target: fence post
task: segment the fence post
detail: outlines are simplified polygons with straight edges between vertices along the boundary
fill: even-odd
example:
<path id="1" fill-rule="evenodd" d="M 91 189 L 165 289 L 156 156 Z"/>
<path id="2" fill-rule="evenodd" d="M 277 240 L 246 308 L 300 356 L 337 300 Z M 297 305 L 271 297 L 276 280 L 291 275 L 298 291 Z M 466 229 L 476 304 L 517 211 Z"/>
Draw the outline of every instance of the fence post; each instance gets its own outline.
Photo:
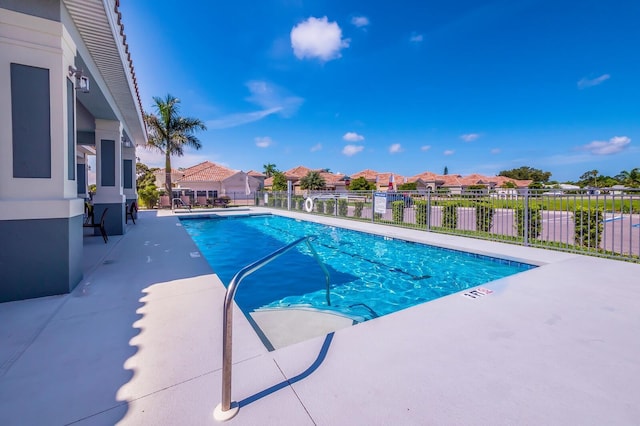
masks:
<path id="1" fill-rule="evenodd" d="M 375 190 L 372 190 L 371 193 L 371 201 L 372 207 L 371 205 L 372 215 L 371 220 L 373 224 L 375 221 Z"/>
<path id="2" fill-rule="evenodd" d="M 524 203 L 523 220 L 523 242 L 525 246 L 529 246 L 529 216 L 530 212 L 529 207 L 529 191 L 527 187 L 524 191 L 524 200 L 523 205 Z"/>
<path id="3" fill-rule="evenodd" d="M 290 211 L 291 209 L 291 200 L 292 182 L 289 180 L 287 180 L 287 210 Z"/>
<path id="4" fill-rule="evenodd" d="M 427 203 L 426 210 L 427 208 L 426 215 L 426 222 L 427 228 L 426 226 L 427 231 L 431 231 L 430 221 L 431 223 L 431 191 L 428 187 L 427 194 Z"/>

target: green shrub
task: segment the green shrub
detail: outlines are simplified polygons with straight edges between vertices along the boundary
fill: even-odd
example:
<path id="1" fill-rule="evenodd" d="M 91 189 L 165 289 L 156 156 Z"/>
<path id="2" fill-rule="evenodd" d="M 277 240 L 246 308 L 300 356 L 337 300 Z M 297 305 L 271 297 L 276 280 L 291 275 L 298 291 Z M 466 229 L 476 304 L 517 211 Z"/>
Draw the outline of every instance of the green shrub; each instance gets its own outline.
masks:
<path id="1" fill-rule="evenodd" d="M 282 199 L 278 198 L 275 201 L 275 207 L 278 208 L 282 207 Z"/>
<path id="2" fill-rule="evenodd" d="M 364 203 L 362 202 L 355 202 L 355 204 L 354 217 L 359 218 L 363 217 L 362 216 L 362 212 L 364 205 Z"/>
<path id="3" fill-rule="evenodd" d="M 339 199 L 338 202 L 338 214 L 341 216 L 346 217 L 348 213 L 348 204 L 346 199 Z"/>
<path id="4" fill-rule="evenodd" d="M 517 224 L 516 224 L 518 236 L 524 237 L 524 225 L 525 211 L 528 211 L 528 239 L 536 239 L 540 236 L 542 220 L 540 206 L 533 204 L 527 209 L 520 205 L 516 208 Z"/>
<path id="5" fill-rule="evenodd" d="M 383 214 L 382 213 L 378 213 L 374 212 L 373 215 L 374 213 L 374 221 L 381 221 L 383 216 Z"/>
<path id="6" fill-rule="evenodd" d="M 325 208 L 326 214 L 335 215 L 335 200 L 333 199 L 328 199 L 325 204 Z"/>
<path id="7" fill-rule="evenodd" d="M 429 217 L 427 209 L 427 200 L 416 200 L 414 204 L 416 217 L 416 224 L 420 226 L 426 226 L 428 222 L 428 217 Z"/>
<path id="8" fill-rule="evenodd" d="M 574 236 L 575 244 L 581 247 L 599 249 L 603 230 L 603 212 L 602 208 L 595 208 L 577 207 L 574 215 L 575 231 Z"/>
<path id="9" fill-rule="evenodd" d="M 482 202 L 478 202 L 475 207 L 476 223 L 476 230 L 484 232 L 490 232 L 492 224 L 494 212 L 494 208 L 490 203 Z"/>
<path id="10" fill-rule="evenodd" d="M 442 227 L 453 229 L 457 229 L 457 221 L 458 217 L 457 210 L 458 204 L 454 202 L 450 202 L 448 203 L 444 203 L 442 209 Z"/>
<path id="11" fill-rule="evenodd" d="M 324 207 L 324 202 L 320 200 L 316 200 L 316 211 L 323 214 L 325 212 Z"/>
<path id="12" fill-rule="evenodd" d="M 148 208 L 153 208 L 158 202 L 159 198 L 159 194 L 154 184 L 143 187 L 138 192 L 139 199 L 141 204 Z"/>
<path id="13" fill-rule="evenodd" d="M 394 201 L 390 204 L 392 204 L 392 216 L 393 222 L 400 223 L 404 222 L 404 201 L 400 200 L 401 201 Z"/>
<path id="14" fill-rule="evenodd" d="M 304 209 L 304 205 L 305 199 L 301 197 L 297 197 L 295 201 L 296 209 L 298 210 L 302 210 Z"/>
<path id="15" fill-rule="evenodd" d="M 268 198 L 268 206 L 270 207 L 274 207 L 275 205 L 275 201 L 276 201 L 274 196 L 273 195 Z"/>

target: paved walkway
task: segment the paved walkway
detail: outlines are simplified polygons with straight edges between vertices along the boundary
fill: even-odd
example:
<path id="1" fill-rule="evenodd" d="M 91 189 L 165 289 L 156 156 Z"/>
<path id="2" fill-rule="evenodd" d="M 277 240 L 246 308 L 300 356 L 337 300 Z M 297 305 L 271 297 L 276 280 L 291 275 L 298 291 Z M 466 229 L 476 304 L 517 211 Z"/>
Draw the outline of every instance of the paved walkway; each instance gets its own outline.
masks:
<path id="1" fill-rule="evenodd" d="M 233 399 L 240 403 L 240 412 L 228 424 L 249 425 L 263 424 L 438 425 L 637 425 L 640 418 L 640 265 L 437 234 L 347 221 L 347 226 L 367 230 L 384 230 L 388 235 L 537 263 L 544 266 L 482 286 L 494 292 L 475 299 L 456 294 L 269 353 L 242 314 L 235 310 Z M 72 294 L 0 304 L 0 425 L 117 425 L 213 425 L 212 411 L 220 401 L 222 300 L 225 289 L 171 212 L 141 212 L 136 225 L 129 224 L 127 235 L 111 238 L 106 246 L 99 237 L 85 237 L 85 278 Z M 328 223 L 345 223 L 333 218 L 305 218 Z"/>

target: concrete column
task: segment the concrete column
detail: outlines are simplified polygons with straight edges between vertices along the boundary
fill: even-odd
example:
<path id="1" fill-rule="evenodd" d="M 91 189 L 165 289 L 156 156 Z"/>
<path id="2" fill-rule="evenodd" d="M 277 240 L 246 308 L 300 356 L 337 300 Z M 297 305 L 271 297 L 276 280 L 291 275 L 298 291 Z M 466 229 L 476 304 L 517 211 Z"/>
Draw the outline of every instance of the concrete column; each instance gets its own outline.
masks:
<path id="1" fill-rule="evenodd" d="M 77 196 L 74 133 L 75 135 L 74 82 L 69 77 L 68 71 L 76 57 L 76 45 L 60 22 L 2 8 L 0 15 L 0 125 L 0 232 L 5 242 L 6 249 L 0 249 L 0 302 L 66 293 L 72 290 L 82 279 L 82 225 L 83 203 Z"/>
<path id="2" fill-rule="evenodd" d="M 77 179 L 77 194 L 78 198 L 85 199 L 89 198 L 88 181 L 88 172 L 89 166 L 88 161 L 87 154 L 79 150 L 76 158 L 77 166 L 76 181 Z"/>
<path id="3" fill-rule="evenodd" d="M 95 220 L 99 221 L 105 209 L 109 209 L 105 217 L 105 227 L 108 235 L 122 235 L 126 232 L 125 219 L 126 198 L 123 192 L 122 149 L 122 124 L 118 121 L 96 119 L 96 127 L 95 131 L 96 145 L 96 193 L 93 199 Z"/>
<path id="4" fill-rule="evenodd" d="M 136 156 L 135 147 L 132 142 L 127 142 L 132 145 L 129 147 L 123 145 L 122 152 L 123 184 L 123 191 L 126 198 L 126 209 L 129 210 L 132 203 L 134 202 L 138 205 L 138 199 L 136 181 Z M 134 218 L 137 218 L 137 213 L 134 213 Z"/>

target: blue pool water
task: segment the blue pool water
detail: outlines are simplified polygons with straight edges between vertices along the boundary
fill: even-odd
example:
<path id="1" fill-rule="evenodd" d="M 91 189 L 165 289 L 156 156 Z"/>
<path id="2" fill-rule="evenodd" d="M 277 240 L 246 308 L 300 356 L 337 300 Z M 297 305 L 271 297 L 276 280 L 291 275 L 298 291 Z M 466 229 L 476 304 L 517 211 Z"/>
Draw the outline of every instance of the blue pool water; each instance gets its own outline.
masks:
<path id="1" fill-rule="evenodd" d="M 304 243 L 291 250 L 245 279 L 236 294 L 236 301 L 245 314 L 259 308 L 274 308 L 293 305 L 336 310 L 365 320 L 390 313 L 530 269 L 531 265 L 497 259 L 333 227 L 276 216 L 265 215 L 239 218 L 183 219 L 182 224 L 224 284 L 228 285 L 235 274 L 245 266 L 304 236 L 315 236 L 312 245 L 329 271 L 331 287 L 331 308 L 326 304 L 326 285 L 324 273 Z"/>

